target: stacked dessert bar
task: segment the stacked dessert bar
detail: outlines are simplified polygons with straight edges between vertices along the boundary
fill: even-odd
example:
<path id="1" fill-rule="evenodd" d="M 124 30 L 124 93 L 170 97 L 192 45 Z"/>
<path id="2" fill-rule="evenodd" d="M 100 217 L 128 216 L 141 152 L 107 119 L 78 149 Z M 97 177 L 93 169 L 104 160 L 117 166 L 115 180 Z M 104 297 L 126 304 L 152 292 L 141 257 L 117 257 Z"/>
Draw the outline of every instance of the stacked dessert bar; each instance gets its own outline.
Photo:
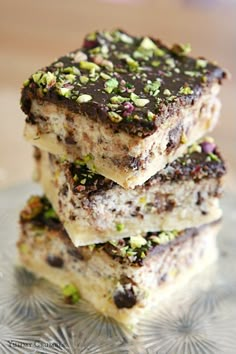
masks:
<path id="1" fill-rule="evenodd" d="M 44 196 L 31 196 L 21 214 L 21 234 L 18 244 L 20 259 L 27 268 L 61 286 L 67 301 L 76 302 L 80 296 L 90 302 L 100 312 L 126 324 L 135 324 L 143 311 L 152 306 L 160 306 L 163 298 L 216 258 L 215 238 L 221 216 L 219 204 L 225 172 L 225 164 L 213 139 L 205 136 L 214 128 L 219 116 L 220 102 L 217 96 L 222 82 L 226 75 L 225 71 L 203 58 L 195 59 L 187 55 L 190 50 L 189 45 L 175 45 L 170 49 L 157 40 L 147 37 L 133 37 L 121 30 L 90 33 L 85 39 L 81 48 L 66 55 L 33 74 L 24 84 L 21 101 L 22 108 L 26 115 L 25 138 L 35 146 L 34 156 L 37 181 L 43 186 Z"/>

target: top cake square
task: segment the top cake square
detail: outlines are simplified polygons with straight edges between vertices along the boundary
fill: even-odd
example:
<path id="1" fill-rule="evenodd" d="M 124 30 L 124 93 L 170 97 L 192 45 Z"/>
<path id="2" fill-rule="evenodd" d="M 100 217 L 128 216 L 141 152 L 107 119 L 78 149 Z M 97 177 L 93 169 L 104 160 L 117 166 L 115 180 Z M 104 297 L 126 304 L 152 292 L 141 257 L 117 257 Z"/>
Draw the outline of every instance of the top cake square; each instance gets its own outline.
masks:
<path id="1" fill-rule="evenodd" d="M 142 184 L 167 164 L 186 152 L 188 146 L 208 132 L 215 126 L 219 115 L 220 103 L 217 97 L 221 83 L 226 74 L 224 70 L 204 59 L 195 59 L 187 56 L 190 50 L 189 45 L 175 45 L 170 49 L 159 41 L 148 37 L 134 37 L 120 30 L 109 32 L 105 31 L 91 33 L 85 39 L 81 48 L 61 57 L 50 65 L 34 73 L 24 84 L 21 101 L 23 111 L 27 114 L 25 130 L 25 137 L 34 145 L 53 154 L 60 155 L 65 159 L 73 162 L 82 158 L 89 168 L 127 188 L 132 188 Z"/>

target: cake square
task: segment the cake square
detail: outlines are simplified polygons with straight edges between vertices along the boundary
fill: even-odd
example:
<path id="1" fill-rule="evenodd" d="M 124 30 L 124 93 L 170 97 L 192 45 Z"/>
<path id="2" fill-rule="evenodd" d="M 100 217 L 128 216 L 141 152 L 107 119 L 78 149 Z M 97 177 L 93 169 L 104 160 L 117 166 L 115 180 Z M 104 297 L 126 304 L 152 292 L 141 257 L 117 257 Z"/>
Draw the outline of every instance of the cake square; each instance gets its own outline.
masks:
<path id="1" fill-rule="evenodd" d="M 75 303 L 81 297 L 90 302 L 100 313 L 113 318 L 127 326 L 134 327 L 146 310 L 156 307 L 161 307 L 163 299 L 167 298 L 172 293 L 186 284 L 192 276 L 202 270 L 216 259 L 217 253 L 215 236 L 219 227 L 219 222 L 179 231 L 147 233 L 145 237 L 135 236 L 117 241 L 113 241 L 102 244 L 79 247 L 75 247 L 68 236 L 48 201 L 45 197 L 33 196 L 21 213 L 21 233 L 18 245 L 20 261 L 27 269 L 61 287 L 67 302 Z"/>
<path id="2" fill-rule="evenodd" d="M 36 172 L 36 178 L 43 188 L 44 192 L 52 204 L 73 243 L 77 246 L 99 243 L 145 233 L 149 231 L 170 230 L 181 230 L 192 227 L 197 227 L 203 224 L 209 223 L 220 218 L 222 213 L 219 204 L 219 200 L 222 194 L 224 176 L 226 171 L 225 164 L 216 145 L 210 137 L 189 147 L 187 153 L 173 162 L 157 173 L 142 185 L 129 190 L 124 189 L 114 182 L 88 169 L 84 161 L 79 159 L 76 163 L 70 163 L 57 156 L 39 150 L 35 150 Z"/>
<path id="3" fill-rule="evenodd" d="M 72 162 L 78 159 L 84 159 L 89 168 L 94 167 L 98 173 L 128 189 L 141 185 L 156 173 L 185 152 L 189 146 L 213 128 L 217 122 L 221 103 L 217 97 L 222 81 L 226 76 L 226 72 L 214 64 L 202 58 L 195 59 L 187 55 L 191 47 L 182 45 L 175 45 L 170 49 L 158 40 L 147 37 L 134 37 L 120 30 L 90 33 L 85 39 L 81 48 L 61 57 L 50 65 L 34 73 L 24 84 L 21 100 L 22 109 L 27 115 L 25 130 L 25 137 L 34 145 L 53 154 L 60 155 Z"/>

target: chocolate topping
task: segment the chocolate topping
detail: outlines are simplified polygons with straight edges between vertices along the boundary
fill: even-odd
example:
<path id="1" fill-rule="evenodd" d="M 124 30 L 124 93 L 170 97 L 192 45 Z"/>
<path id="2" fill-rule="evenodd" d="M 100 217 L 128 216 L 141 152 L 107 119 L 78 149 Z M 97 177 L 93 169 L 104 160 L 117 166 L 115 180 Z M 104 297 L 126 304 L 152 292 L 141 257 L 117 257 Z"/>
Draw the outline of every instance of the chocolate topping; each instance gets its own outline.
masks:
<path id="1" fill-rule="evenodd" d="M 159 41 L 148 37 L 137 37 L 131 36 L 120 30 L 110 32 L 96 32 L 87 36 L 81 49 L 72 52 L 60 58 L 49 66 L 35 73 L 24 84 L 22 95 L 22 109 L 28 115 L 30 114 L 31 102 L 32 98 L 37 98 L 44 101 L 52 102 L 60 106 L 65 106 L 72 112 L 82 114 L 93 120 L 101 121 L 110 126 L 116 131 L 122 130 L 131 135 L 139 136 L 143 138 L 154 133 L 163 122 L 178 111 L 179 107 L 193 104 L 198 97 L 207 90 L 214 83 L 220 83 L 226 75 L 225 71 L 213 64 L 203 59 L 194 59 L 186 55 L 189 48 L 179 45 L 169 49 Z"/>

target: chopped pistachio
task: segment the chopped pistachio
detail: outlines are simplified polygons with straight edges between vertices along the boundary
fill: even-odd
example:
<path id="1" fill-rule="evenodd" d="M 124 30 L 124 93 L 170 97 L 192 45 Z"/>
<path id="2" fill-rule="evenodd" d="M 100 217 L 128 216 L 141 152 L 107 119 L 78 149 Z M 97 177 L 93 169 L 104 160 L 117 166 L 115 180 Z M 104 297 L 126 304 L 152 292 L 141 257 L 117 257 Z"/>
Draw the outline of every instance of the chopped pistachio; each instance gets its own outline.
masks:
<path id="1" fill-rule="evenodd" d="M 43 71 L 38 71 L 32 75 L 32 77 L 33 81 L 37 84 L 39 84 L 40 80 L 44 73 Z"/>
<path id="2" fill-rule="evenodd" d="M 196 62 L 196 68 L 205 68 L 207 65 L 207 60 L 201 59 L 197 59 Z"/>
<path id="3" fill-rule="evenodd" d="M 128 66 L 131 72 L 132 71 L 137 71 L 139 67 L 139 63 L 133 59 L 130 55 L 126 54 L 122 54 L 124 53 L 118 55 L 118 58 L 121 59 L 125 60 L 128 65 Z"/>
<path id="4" fill-rule="evenodd" d="M 101 77 L 105 80 L 107 80 L 111 79 L 111 76 L 103 72 L 101 72 L 100 77 Z"/>
<path id="5" fill-rule="evenodd" d="M 189 54 L 191 51 L 191 46 L 188 42 L 187 44 L 177 44 L 173 45 L 172 50 L 175 54 L 180 55 L 180 56 Z"/>
<path id="6" fill-rule="evenodd" d="M 53 218 L 56 219 L 58 218 L 56 213 L 53 208 L 51 208 L 47 210 L 44 212 L 44 217 L 47 219 Z"/>
<path id="7" fill-rule="evenodd" d="M 220 160 L 218 156 L 216 154 L 212 153 L 208 153 L 207 159 L 211 161 L 221 162 L 220 161 Z"/>
<path id="8" fill-rule="evenodd" d="M 124 42 L 122 43 L 132 44 L 134 40 L 133 39 L 133 38 L 124 33 L 120 33 L 120 41 Z"/>
<path id="9" fill-rule="evenodd" d="M 74 54 L 74 58 L 73 61 L 77 63 L 81 62 L 82 61 L 87 61 L 87 57 L 88 58 L 86 54 L 84 52 L 80 51 L 78 51 L 78 52 Z"/>
<path id="10" fill-rule="evenodd" d="M 180 69 L 176 67 L 175 69 L 174 67 L 174 71 L 177 73 L 180 73 Z"/>
<path id="11" fill-rule="evenodd" d="M 123 120 L 122 116 L 115 112 L 111 112 L 113 111 L 109 112 L 108 111 L 108 115 L 111 121 L 115 123 L 118 123 Z"/>
<path id="12" fill-rule="evenodd" d="M 156 96 L 159 92 L 159 89 L 161 85 L 161 81 L 159 80 L 155 80 L 157 81 L 149 82 L 144 88 L 144 92 L 151 94 L 152 96 Z"/>
<path id="13" fill-rule="evenodd" d="M 83 84 L 87 84 L 89 80 L 89 78 L 87 76 L 83 75 L 81 77 L 80 75 L 80 79 L 79 77 L 81 83 Z"/>
<path id="14" fill-rule="evenodd" d="M 106 81 L 104 87 L 105 85 L 105 91 L 108 93 L 112 93 L 114 89 L 116 89 L 119 85 L 119 83 L 117 79 L 113 78 L 110 79 Z"/>
<path id="15" fill-rule="evenodd" d="M 83 69 L 88 70 L 92 70 L 92 69 L 96 71 L 100 71 L 100 67 L 96 64 L 92 62 L 85 61 L 81 61 L 80 64 L 80 68 Z"/>
<path id="16" fill-rule="evenodd" d="M 27 254 L 30 250 L 28 245 L 23 243 L 19 245 L 19 249 L 20 253 L 25 254 Z"/>
<path id="17" fill-rule="evenodd" d="M 75 81 L 76 77 L 76 75 L 72 74 L 69 74 L 65 75 L 65 82 L 67 83 L 71 83 L 71 84 Z"/>
<path id="18" fill-rule="evenodd" d="M 165 89 L 163 92 L 164 95 L 169 96 L 171 95 L 171 91 L 169 89 Z"/>
<path id="19" fill-rule="evenodd" d="M 71 88 L 67 87 L 57 87 L 57 90 L 58 94 L 67 98 L 69 98 L 71 95 Z"/>
<path id="20" fill-rule="evenodd" d="M 158 236 L 151 236 L 150 239 L 155 243 L 162 245 L 166 244 L 171 241 L 177 237 L 178 233 L 178 232 L 174 230 L 172 231 L 163 231 L 158 234 Z"/>
<path id="21" fill-rule="evenodd" d="M 146 37 L 145 36 L 137 49 L 133 54 L 133 55 L 136 59 L 140 58 L 141 59 L 147 60 L 154 55 L 158 56 L 162 56 L 165 55 L 165 51 L 164 50 L 159 48 L 150 38 Z"/>
<path id="22" fill-rule="evenodd" d="M 147 200 L 146 196 L 141 197 L 139 199 L 139 203 L 144 204 L 148 201 Z"/>
<path id="23" fill-rule="evenodd" d="M 26 87 L 29 85 L 30 81 L 29 78 L 28 80 L 24 81 L 23 86 Z"/>
<path id="24" fill-rule="evenodd" d="M 180 142 L 183 144 L 186 144 L 187 142 L 187 137 L 185 132 L 183 132 L 181 136 Z"/>
<path id="25" fill-rule="evenodd" d="M 73 304 L 75 304 L 79 301 L 80 297 L 77 287 L 73 284 L 67 284 L 63 289 L 63 295 L 65 298 L 67 300 Z"/>
<path id="26" fill-rule="evenodd" d="M 80 103 L 85 103 L 90 101 L 91 99 L 92 101 L 92 96 L 87 94 L 83 94 L 81 95 L 77 98 L 77 102 Z"/>
<path id="27" fill-rule="evenodd" d="M 179 91 L 180 94 L 189 95 L 189 94 L 193 94 L 193 90 L 188 86 L 182 86 Z"/>
<path id="28" fill-rule="evenodd" d="M 173 58 L 167 58 L 165 61 L 165 62 L 170 68 L 174 68 L 175 66 L 175 62 Z"/>
<path id="29" fill-rule="evenodd" d="M 143 99 L 136 95 L 137 94 L 131 93 L 130 97 L 131 99 L 137 107 L 143 107 L 150 102 L 148 99 Z"/>
<path id="30" fill-rule="evenodd" d="M 194 152 L 198 152 L 201 153 L 202 151 L 201 145 L 200 145 L 196 143 L 192 144 L 188 149 L 188 153 L 190 153 L 190 154 Z"/>
<path id="31" fill-rule="evenodd" d="M 151 62 L 151 64 L 153 67 L 157 67 L 162 63 L 160 61 L 155 60 Z"/>
<path id="32" fill-rule="evenodd" d="M 119 104 L 115 104 L 109 103 L 108 102 L 107 107 L 111 109 L 111 110 L 115 110 L 119 108 Z"/>
<path id="33" fill-rule="evenodd" d="M 94 244 L 90 245 L 92 244 L 88 245 L 89 249 L 91 252 L 95 249 L 96 245 Z"/>
<path id="34" fill-rule="evenodd" d="M 153 112 L 149 111 L 148 110 L 147 115 L 149 121 L 153 121 L 154 120 L 156 116 Z"/>
<path id="35" fill-rule="evenodd" d="M 85 178 L 80 181 L 80 182 L 82 185 L 86 184 L 86 178 Z"/>
<path id="36" fill-rule="evenodd" d="M 191 77 L 197 77 L 201 76 L 201 73 L 194 71 L 184 71 L 184 74 Z"/>
<path id="37" fill-rule="evenodd" d="M 140 248 L 146 244 L 147 242 L 147 240 L 143 237 L 141 235 L 139 236 L 132 236 L 130 237 L 130 241 L 129 241 L 132 248 Z"/>
<path id="38" fill-rule="evenodd" d="M 123 231 L 125 227 L 125 225 L 121 223 L 117 223 L 116 226 L 116 230 L 119 232 Z"/>
<path id="39" fill-rule="evenodd" d="M 124 97 L 117 95 L 119 96 L 115 96 L 111 97 L 110 101 L 114 104 L 119 104 L 130 100 L 129 99 L 128 97 Z"/>
<path id="40" fill-rule="evenodd" d="M 76 173 L 73 177 L 73 179 L 76 183 L 79 179 L 77 174 Z"/>
<path id="41" fill-rule="evenodd" d="M 150 38 L 146 37 L 145 37 L 140 44 L 140 47 L 146 50 L 156 50 L 157 46 L 156 45 Z"/>
<path id="42" fill-rule="evenodd" d="M 64 73 L 67 73 L 76 75 L 80 75 L 80 71 L 77 67 L 73 66 L 69 66 L 71 67 L 65 67 L 63 70 Z"/>

